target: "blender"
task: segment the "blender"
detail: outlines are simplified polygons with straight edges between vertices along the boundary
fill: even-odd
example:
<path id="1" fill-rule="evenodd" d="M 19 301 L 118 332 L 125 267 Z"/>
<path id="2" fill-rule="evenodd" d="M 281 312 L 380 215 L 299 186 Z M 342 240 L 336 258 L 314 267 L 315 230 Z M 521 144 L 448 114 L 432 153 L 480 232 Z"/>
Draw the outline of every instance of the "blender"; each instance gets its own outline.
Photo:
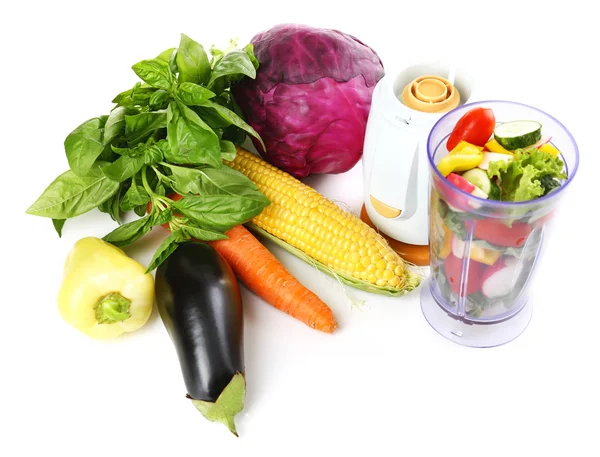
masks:
<path id="1" fill-rule="evenodd" d="M 462 106 L 444 115 L 432 128 L 427 143 L 427 154 L 430 178 L 430 260 L 431 274 L 421 288 L 421 306 L 423 314 L 431 326 L 444 337 L 462 345 L 474 347 L 492 347 L 511 341 L 526 329 L 532 314 L 532 286 L 536 268 L 559 204 L 577 171 L 579 156 L 576 142 L 564 125 L 548 114 L 531 106 L 505 101 L 485 101 Z M 449 136 L 457 122 L 464 114 L 475 107 L 492 108 L 497 123 L 525 119 L 540 122 L 546 135 L 551 135 L 551 144 L 559 151 L 567 176 L 562 185 L 546 195 L 534 200 L 511 202 L 485 199 L 466 192 L 455 186 L 440 173 L 436 165 L 448 153 L 446 145 Z"/>
<path id="2" fill-rule="evenodd" d="M 429 178 L 426 144 L 430 129 L 445 113 L 470 101 L 472 97 L 472 83 L 462 70 L 442 62 L 428 62 L 410 66 L 395 74 L 386 74 L 378 83 L 374 89 L 371 108 L 367 124 L 363 154 L 363 195 L 364 203 L 361 213 L 361 219 L 382 234 L 396 251 L 406 260 L 420 266 L 429 265 L 428 228 L 428 200 Z"/>

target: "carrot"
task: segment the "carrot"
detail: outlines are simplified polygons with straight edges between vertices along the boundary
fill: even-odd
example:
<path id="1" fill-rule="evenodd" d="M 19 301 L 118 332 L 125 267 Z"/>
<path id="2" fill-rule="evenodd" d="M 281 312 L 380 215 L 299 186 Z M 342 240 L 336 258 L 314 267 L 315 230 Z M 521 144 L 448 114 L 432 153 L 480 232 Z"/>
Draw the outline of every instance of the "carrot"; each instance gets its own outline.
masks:
<path id="1" fill-rule="evenodd" d="M 226 232 L 228 239 L 208 242 L 210 245 L 226 259 L 239 279 L 254 293 L 276 308 L 303 322 L 310 327 L 324 332 L 331 333 L 337 328 L 337 323 L 330 308 L 312 292 L 297 281 L 267 248 L 260 243 L 246 228 L 240 225 Z"/>

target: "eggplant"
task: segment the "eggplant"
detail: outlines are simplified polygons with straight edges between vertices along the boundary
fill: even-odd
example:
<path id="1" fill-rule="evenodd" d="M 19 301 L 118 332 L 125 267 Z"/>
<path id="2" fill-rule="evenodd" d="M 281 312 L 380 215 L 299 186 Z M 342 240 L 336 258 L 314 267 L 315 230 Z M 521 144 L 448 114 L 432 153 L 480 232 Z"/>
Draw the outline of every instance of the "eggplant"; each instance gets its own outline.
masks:
<path id="1" fill-rule="evenodd" d="M 160 316 L 176 349 L 188 396 L 194 405 L 208 420 L 222 422 L 237 436 L 234 420 L 234 416 L 243 409 L 245 393 L 243 341 L 243 311 L 239 285 L 228 262 L 208 244 L 190 241 L 179 244 L 175 250 L 157 269 L 155 283 L 156 301 Z"/>

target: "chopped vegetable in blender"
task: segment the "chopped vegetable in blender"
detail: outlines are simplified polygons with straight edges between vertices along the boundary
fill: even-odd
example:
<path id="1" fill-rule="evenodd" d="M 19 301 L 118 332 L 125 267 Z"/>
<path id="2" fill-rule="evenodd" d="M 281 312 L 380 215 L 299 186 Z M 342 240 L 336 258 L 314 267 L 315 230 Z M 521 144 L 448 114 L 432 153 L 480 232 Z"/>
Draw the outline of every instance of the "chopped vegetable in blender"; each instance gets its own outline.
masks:
<path id="1" fill-rule="evenodd" d="M 547 194 L 561 185 L 561 181 L 567 177 L 559 150 L 549 142 L 551 136 L 543 136 L 543 127 L 539 122 L 530 120 L 507 121 L 498 124 L 491 133 L 489 123 L 490 119 L 496 119 L 492 113 L 477 122 L 473 122 L 475 109 L 480 114 L 481 108 L 474 108 L 459 119 L 448 141 L 453 140 L 452 150 L 438 162 L 438 170 L 453 184 L 462 190 L 480 198 L 514 202 L 533 200 Z M 464 130 L 465 120 L 470 120 L 469 138 L 477 138 L 477 144 L 472 144 L 465 140 Z M 482 151 L 480 144 L 484 144 L 489 151 Z M 465 184 L 464 179 L 475 187 Z M 488 136 L 486 142 L 480 138 Z M 457 142 L 456 137 L 462 138 Z"/>
<path id="2" fill-rule="evenodd" d="M 434 270 L 442 296 L 454 307 L 460 300 L 459 295 L 465 295 L 465 313 L 472 319 L 481 319 L 504 312 L 517 298 L 527 283 L 537 251 L 542 241 L 543 227 L 551 218 L 552 212 L 538 210 L 530 205 L 517 212 L 508 220 L 488 212 L 478 211 L 477 198 L 507 202 L 524 202 L 533 201 L 559 189 L 568 175 L 559 150 L 550 141 L 551 137 L 546 135 L 541 124 L 533 120 L 502 120 L 490 129 L 489 120 L 496 118 L 490 109 L 485 118 L 475 122 L 475 116 L 469 111 L 457 123 L 447 143 L 448 153 L 438 161 L 438 169 L 449 185 L 443 195 L 436 192 L 433 197 L 438 199 L 439 211 L 432 215 L 442 227 L 437 245 L 439 263 Z M 466 268 L 466 288 L 459 291 L 460 274 Z M 469 135 L 464 134 L 465 120 L 469 120 Z"/>
<path id="3" fill-rule="evenodd" d="M 502 161 L 490 162 L 487 175 L 491 178 L 497 178 L 497 183 L 500 189 L 500 200 L 514 202 L 532 200 L 544 195 L 551 189 L 560 186 L 559 180 L 567 177 L 563 170 L 564 164 L 561 159 L 535 149 L 525 151 L 517 150 L 515 154 L 515 160 L 508 162 Z M 540 182 L 543 177 L 545 186 Z"/>

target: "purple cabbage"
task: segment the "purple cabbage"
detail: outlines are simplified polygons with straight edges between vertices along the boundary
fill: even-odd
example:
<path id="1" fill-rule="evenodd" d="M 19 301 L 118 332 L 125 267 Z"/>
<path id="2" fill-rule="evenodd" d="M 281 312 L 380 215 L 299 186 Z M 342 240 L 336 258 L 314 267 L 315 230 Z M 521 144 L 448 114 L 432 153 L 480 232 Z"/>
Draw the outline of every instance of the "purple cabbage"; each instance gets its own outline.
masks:
<path id="1" fill-rule="evenodd" d="M 281 24 L 252 38 L 255 54 L 260 64 L 255 80 L 246 78 L 233 89 L 236 100 L 250 125 L 260 134 L 266 146 L 266 152 L 255 139 L 254 145 L 265 160 L 300 179 L 314 173 L 342 173 L 352 168 L 362 156 L 365 131 L 374 86 L 384 75 L 383 64 L 373 50 L 352 36 L 339 31 L 292 24 Z"/>

